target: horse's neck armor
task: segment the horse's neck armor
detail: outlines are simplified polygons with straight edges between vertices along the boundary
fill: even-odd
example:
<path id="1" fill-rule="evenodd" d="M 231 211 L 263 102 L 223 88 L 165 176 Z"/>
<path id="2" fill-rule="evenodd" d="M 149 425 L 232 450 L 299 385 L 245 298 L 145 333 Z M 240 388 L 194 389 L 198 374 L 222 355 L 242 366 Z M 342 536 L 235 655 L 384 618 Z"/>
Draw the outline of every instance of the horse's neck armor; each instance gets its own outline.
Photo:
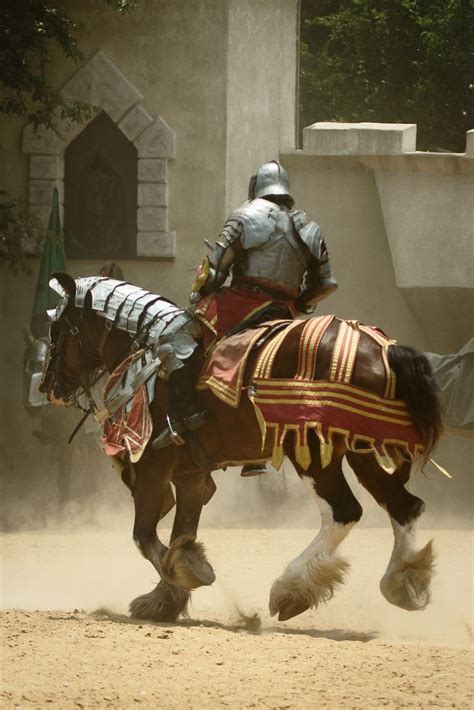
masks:
<path id="1" fill-rule="evenodd" d="M 87 294 L 91 293 L 92 308 L 99 316 L 109 321 L 116 327 L 127 332 L 131 335 L 136 335 L 139 327 L 144 328 L 152 323 L 146 338 L 147 343 L 155 341 L 167 326 L 182 310 L 162 297 L 125 282 L 103 277 L 89 277 L 76 280 L 76 290 L 75 305 L 82 308 Z"/>

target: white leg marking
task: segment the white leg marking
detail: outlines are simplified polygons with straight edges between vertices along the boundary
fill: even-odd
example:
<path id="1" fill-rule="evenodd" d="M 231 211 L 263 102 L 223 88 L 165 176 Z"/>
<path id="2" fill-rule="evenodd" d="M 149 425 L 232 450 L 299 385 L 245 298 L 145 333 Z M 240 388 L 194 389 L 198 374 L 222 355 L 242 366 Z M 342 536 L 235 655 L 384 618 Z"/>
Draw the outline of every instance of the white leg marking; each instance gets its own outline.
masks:
<path id="1" fill-rule="evenodd" d="M 434 565 L 434 555 L 431 540 L 423 549 L 418 550 L 416 546 L 416 520 L 404 525 L 400 524 L 390 516 L 392 526 L 394 534 L 394 544 L 391 556 L 385 573 L 380 582 L 380 590 L 387 600 L 391 603 L 407 610 L 420 610 L 425 608 L 430 601 L 430 586 Z"/>
<path id="2" fill-rule="evenodd" d="M 303 477 L 303 481 L 318 504 L 322 520 L 320 531 L 316 537 L 300 555 L 289 563 L 283 574 L 274 582 L 270 595 L 270 611 L 272 615 L 279 613 L 279 618 L 285 620 L 311 607 L 317 607 L 320 602 L 329 600 L 333 595 L 336 587 L 342 583 L 349 564 L 335 554 L 336 549 L 349 532 L 355 523 L 344 524 L 335 522 L 331 506 L 315 492 L 311 479 Z"/>
<path id="3" fill-rule="evenodd" d="M 303 552 L 296 558 L 288 564 L 287 571 L 297 575 L 304 575 L 307 567 L 316 558 L 322 558 L 326 559 L 332 557 L 335 551 L 339 545 L 348 534 L 355 523 L 344 524 L 335 522 L 332 509 L 325 499 L 321 498 L 316 492 L 311 479 L 305 476 L 301 479 L 311 495 L 317 501 L 321 516 L 321 527 L 317 536 Z"/>

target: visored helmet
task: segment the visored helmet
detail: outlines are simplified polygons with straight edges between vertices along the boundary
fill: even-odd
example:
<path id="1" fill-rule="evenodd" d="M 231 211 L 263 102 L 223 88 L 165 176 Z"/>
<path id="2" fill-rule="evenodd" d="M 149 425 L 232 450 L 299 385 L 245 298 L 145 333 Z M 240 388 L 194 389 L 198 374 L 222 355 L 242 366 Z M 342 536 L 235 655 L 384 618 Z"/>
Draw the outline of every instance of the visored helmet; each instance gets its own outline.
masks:
<path id="1" fill-rule="evenodd" d="M 287 172 L 284 168 L 278 161 L 274 160 L 264 164 L 257 171 L 250 179 L 249 188 L 249 199 L 261 198 L 273 195 L 287 196 L 292 200 L 289 190 L 289 181 Z"/>

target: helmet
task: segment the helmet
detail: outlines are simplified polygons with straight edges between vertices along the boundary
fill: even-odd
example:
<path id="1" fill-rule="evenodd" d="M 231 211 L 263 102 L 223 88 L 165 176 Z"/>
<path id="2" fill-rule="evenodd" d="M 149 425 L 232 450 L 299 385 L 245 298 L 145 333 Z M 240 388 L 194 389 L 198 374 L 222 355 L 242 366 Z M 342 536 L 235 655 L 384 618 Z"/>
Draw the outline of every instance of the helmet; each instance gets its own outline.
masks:
<path id="1" fill-rule="evenodd" d="M 274 160 L 264 164 L 257 171 L 250 179 L 249 188 L 249 199 L 261 198 L 272 195 L 278 195 L 287 196 L 293 200 L 289 192 L 289 179 L 286 171 L 278 161 Z"/>

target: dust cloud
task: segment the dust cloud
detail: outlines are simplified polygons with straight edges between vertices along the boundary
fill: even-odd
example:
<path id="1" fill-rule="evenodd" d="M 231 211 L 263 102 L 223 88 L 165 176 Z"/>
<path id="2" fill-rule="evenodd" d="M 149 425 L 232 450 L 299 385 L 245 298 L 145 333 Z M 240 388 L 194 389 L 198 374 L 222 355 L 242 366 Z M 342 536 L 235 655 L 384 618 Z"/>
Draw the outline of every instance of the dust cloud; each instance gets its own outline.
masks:
<path id="1" fill-rule="evenodd" d="M 96 448 L 89 452 L 81 445 L 75 448 L 66 481 L 53 451 L 36 464 L 33 476 L 26 471 L 4 482 L 1 547 L 2 563 L 1 608 L 84 610 L 88 612 L 103 607 L 123 617 L 132 598 L 152 589 L 159 579 L 150 564 L 139 555 L 132 541 L 133 500 L 107 459 Z M 363 518 L 343 544 L 341 552 L 353 565 L 347 581 L 330 603 L 293 620 L 292 628 L 317 628 L 331 634 L 351 634 L 402 642 L 467 645 L 472 641 L 472 537 L 468 531 L 470 494 L 465 482 L 470 472 L 448 481 L 435 470 L 415 472 L 408 488 L 426 501 L 427 509 L 420 522 L 420 545 L 434 537 L 437 554 L 437 573 L 434 579 L 432 604 L 423 612 L 410 613 L 390 606 L 379 592 L 378 583 L 386 568 L 394 539 L 386 513 L 376 505 L 348 468 L 344 469 L 350 486 L 365 510 Z M 267 475 L 243 480 L 237 467 L 213 473 L 218 492 L 203 510 L 199 538 L 204 542 L 217 575 L 217 583 L 193 594 L 193 616 L 267 634 L 276 624 L 268 615 L 268 594 L 273 581 L 316 535 L 321 520 L 317 507 L 287 461 L 280 472 L 270 469 Z M 173 510 L 160 524 L 160 537 L 167 542 L 173 519 Z"/>

